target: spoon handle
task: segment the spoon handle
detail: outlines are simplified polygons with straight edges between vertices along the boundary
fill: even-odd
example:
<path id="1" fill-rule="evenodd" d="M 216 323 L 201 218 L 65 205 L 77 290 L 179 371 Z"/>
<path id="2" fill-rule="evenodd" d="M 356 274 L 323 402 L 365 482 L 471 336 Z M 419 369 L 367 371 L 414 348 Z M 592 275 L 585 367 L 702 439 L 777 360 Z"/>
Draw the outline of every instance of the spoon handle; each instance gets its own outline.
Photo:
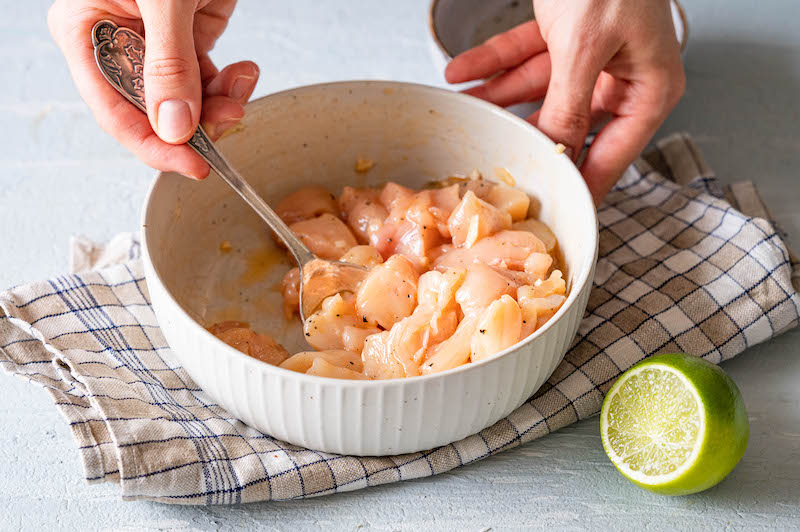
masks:
<path id="1" fill-rule="evenodd" d="M 213 170 L 247 202 L 277 235 L 292 253 L 298 265 L 303 265 L 316 258 L 307 247 L 272 209 L 265 201 L 235 169 L 216 148 L 200 125 L 194 135 L 187 143 L 208 163 Z"/>
<path id="2" fill-rule="evenodd" d="M 118 27 L 115 23 L 103 19 L 95 25 L 92 31 L 92 38 L 97 64 L 107 81 L 137 107 L 146 113 L 144 90 L 143 67 L 145 44 L 142 37 L 130 29 Z M 300 266 L 316 258 L 307 247 L 288 227 L 217 149 L 202 127 L 199 126 L 187 144 L 195 150 L 226 183 L 232 187 L 259 215 L 287 246 Z"/>

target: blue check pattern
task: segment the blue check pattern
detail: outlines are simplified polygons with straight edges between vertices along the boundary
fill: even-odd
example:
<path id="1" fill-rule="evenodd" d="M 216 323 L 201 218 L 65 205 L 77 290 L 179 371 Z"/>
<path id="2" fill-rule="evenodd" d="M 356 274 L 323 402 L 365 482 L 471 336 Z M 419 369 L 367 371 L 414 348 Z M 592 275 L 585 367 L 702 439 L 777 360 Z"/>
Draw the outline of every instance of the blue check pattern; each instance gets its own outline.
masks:
<path id="1" fill-rule="evenodd" d="M 714 362 L 725 360 L 798 324 L 800 309 L 798 264 L 787 248 L 752 185 L 722 189 L 688 136 L 678 134 L 662 142 L 627 171 L 600 210 L 600 258 L 587 312 L 570 350 L 551 378 L 529 401 L 500 422 L 464 440 L 429 451 L 398 456 L 363 458 L 328 454 L 287 444 L 246 426 L 213 402 L 191 379 L 169 350 L 150 305 L 135 235 L 121 235 L 102 248 L 82 240 L 74 242 L 73 264 L 96 269 L 12 289 L 0 295 L 0 364 L 6 371 L 45 387 L 70 426 L 89 482 L 118 482 L 124 498 L 187 504 L 225 504 L 310 497 L 438 474 L 532 440 L 598 412 L 604 394 L 619 374 L 641 359 L 660 352 L 685 351 Z"/>

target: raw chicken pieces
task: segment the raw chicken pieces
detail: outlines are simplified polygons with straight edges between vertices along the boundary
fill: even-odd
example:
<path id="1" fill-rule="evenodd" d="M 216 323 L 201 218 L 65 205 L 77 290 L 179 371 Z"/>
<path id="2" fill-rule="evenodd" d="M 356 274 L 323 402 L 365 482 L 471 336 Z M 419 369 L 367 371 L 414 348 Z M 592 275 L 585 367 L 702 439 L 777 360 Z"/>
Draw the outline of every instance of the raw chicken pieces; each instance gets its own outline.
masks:
<path id="1" fill-rule="evenodd" d="M 522 315 L 519 305 L 510 295 L 504 295 L 492 302 L 486 310 L 477 325 L 477 330 L 473 334 L 471 342 L 471 361 L 478 361 L 501 351 L 517 343 L 521 337 Z"/>
<path id="2" fill-rule="evenodd" d="M 344 188 L 339 200 L 342 215 L 361 243 L 369 243 L 372 236 L 380 230 L 389 214 L 380 200 L 380 191 L 371 188 L 357 189 L 349 186 Z"/>
<path id="3" fill-rule="evenodd" d="M 289 352 L 268 335 L 258 334 L 251 330 L 246 322 L 229 321 L 212 325 L 208 330 L 218 338 L 238 351 L 270 364 L 279 365 L 289 357 Z"/>
<path id="4" fill-rule="evenodd" d="M 448 220 L 448 227 L 452 240 L 452 244 L 456 247 L 470 248 L 480 239 L 503 230 L 511 228 L 512 218 L 507 211 L 499 209 L 480 199 L 473 192 L 468 191 L 453 211 Z"/>
<path id="5" fill-rule="evenodd" d="M 357 245 L 355 238 L 346 224 L 339 218 L 329 213 L 325 213 L 317 217 L 294 223 L 289 227 L 310 250 L 322 259 L 337 260 L 349 250 Z"/>
<path id="6" fill-rule="evenodd" d="M 412 313 L 416 305 L 417 282 L 419 277 L 413 264 L 404 255 L 393 255 L 384 263 L 373 268 L 362 282 L 356 297 L 356 308 L 363 321 L 376 323 L 385 329 L 390 329 L 394 324 Z"/>
<path id="7" fill-rule="evenodd" d="M 476 262 L 516 270 L 524 270 L 525 261 L 534 253 L 546 253 L 546 249 L 543 243 L 532 233 L 525 231 L 509 231 L 500 232 L 480 240 L 471 247 L 455 247 L 449 244 L 444 245 L 438 250 L 434 250 L 437 256 L 432 266 L 439 270 L 453 267 L 464 268 Z"/>
<path id="8" fill-rule="evenodd" d="M 368 324 L 361 317 L 356 315 L 353 295 L 346 295 L 346 299 L 340 293 L 325 299 L 320 308 L 305 320 L 304 327 L 304 333 L 306 341 L 317 350 L 344 349 L 343 333 L 346 327 L 356 327 L 363 323 Z M 375 322 L 370 322 L 373 327 Z"/>
<path id="9" fill-rule="evenodd" d="M 315 218 L 324 214 L 338 215 L 339 209 L 335 196 L 325 188 L 320 186 L 309 186 L 298 190 L 284 198 L 278 205 L 275 210 L 278 215 L 289 225 L 305 220 Z"/>
<path id="10" fill-rule="evenodd" d="M 345 292 L 326 298 L 302 326 L 306 340 L 315 350 L 290 355 L 269 336 L 253 332 L 245 322 L 221 322 L 208 330 L 237 350 L 283 369 L 324 377 L 361 380 L 403 378 L 435 373 L 484 360 L 504 351 L 540 329 L 566 301 L 566 283 L 557 264 L 558 245 L 554 233 L 541 221 L 528 217 L 531 200 L 524 190 L 484 180 L 477 174 L 472 178 L 451 178 L 419 192 L 392 182 L 378 188 L 345 187 L 338 199 L 326 189 L 318 186 L 304 187 L 286 197 L 275 209 L 307 246 L 321 258 L 346 261 L 363 266 L 370 271 L 354 292 Z M 287 320 L 298 312 L 300 279 L 297 267 L 288 271 L 280 285 Z"/>

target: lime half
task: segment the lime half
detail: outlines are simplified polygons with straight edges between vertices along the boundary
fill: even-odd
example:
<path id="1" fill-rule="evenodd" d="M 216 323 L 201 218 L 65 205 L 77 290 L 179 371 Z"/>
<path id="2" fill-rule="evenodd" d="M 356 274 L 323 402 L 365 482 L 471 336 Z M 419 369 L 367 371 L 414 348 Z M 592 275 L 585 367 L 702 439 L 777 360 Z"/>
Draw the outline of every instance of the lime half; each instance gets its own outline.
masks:
<path id="1" fill-rule="evenodd" d="M 652 357 L 637 364 L 622 374 L 606 395 L 601 412 L 601 436 L 606 453 L 620 472 L 634 483 L 653 492 L 669 495 L 685 495 L 710 488 L 724 478 L 740 460 L 746 448 L 749 434 L 748 420 L 741 394 L 732 379 L 719 367 L 704 360 L 685 354 L 666 354 Z"/>

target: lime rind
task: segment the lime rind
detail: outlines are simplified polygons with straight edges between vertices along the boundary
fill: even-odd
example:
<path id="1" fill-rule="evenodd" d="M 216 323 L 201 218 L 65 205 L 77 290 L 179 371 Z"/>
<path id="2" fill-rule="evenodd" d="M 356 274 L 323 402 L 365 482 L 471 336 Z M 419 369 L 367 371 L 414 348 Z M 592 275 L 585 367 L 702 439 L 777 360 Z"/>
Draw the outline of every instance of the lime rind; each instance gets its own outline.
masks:
<path id="1" fill-rule="evenodd" d="M 609 390 L 601 410 L 601 435 L 606 453 L 623 476 L 644 489 L 664 495 L 686 495 L 699 492 L 714 486 L 731 472 L 744 455 L 749 437 L 749 423 L 743 398 L 735 382 L 719 367 L 701 358 L 682 353 L 666 353 L 647 358 L 626 371 Z M 616 446 L 614 440 L 627 435 L 615 429 L 634 426 L 633 420 L 639 421 L 640 428 L 628 431 L 632 439 L 623 442 L 627 449 L 646 448 L 650 440 L 636 441 L 636 433 L 658 433 L 658 426 L 668 433 L 672 427 L 671 438 L 679 440 L 673 454 L 666 457 L 646 453 L 635 456 Z M 658 393 L 642 393 L 641 403 L 630 402 L 637 397 L 626 385 L 634 390 L 639 387 L 646 391 L 653 387 Z M 698 422 L 702 413 L 703 423 Z M 646 371 L 655 366 L 655 371 Z"/>
<path id="2" fill-rule="evenodd" d="M 706 431 L 705 406 L 695 386 L 680 372 L 669 366 L 656 363 L 633 368 L 624 374 L 609 391 L 601 414 L 602 440 L 609 457 L 622 474 L 641 485 L 658 486 L 671 483 L 688 472 L 697 461 L 703 446 Z"/>

